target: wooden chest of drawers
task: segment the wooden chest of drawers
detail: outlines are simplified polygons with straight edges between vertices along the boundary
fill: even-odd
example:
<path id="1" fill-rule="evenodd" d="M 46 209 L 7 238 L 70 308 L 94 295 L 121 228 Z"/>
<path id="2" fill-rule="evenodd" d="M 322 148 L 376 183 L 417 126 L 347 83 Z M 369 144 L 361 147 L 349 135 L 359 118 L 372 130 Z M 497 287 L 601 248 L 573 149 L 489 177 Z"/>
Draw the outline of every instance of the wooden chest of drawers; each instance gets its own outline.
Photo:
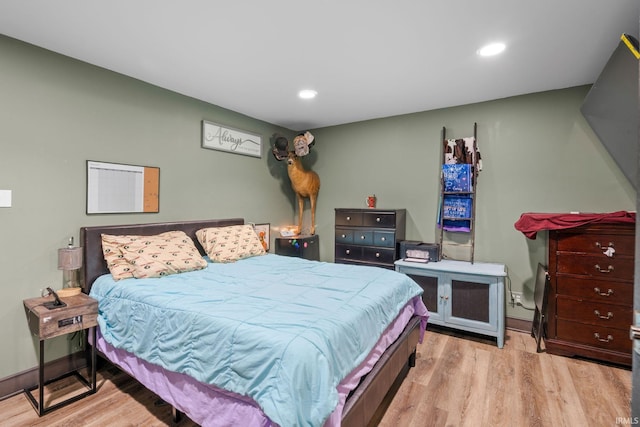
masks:
<path id="1" fill-rule="evenodd" d="M 546 348 L 549 353 L 592 358 L 615 363 L 631 365 L 632 342 L 629 338 L 629 328 L 633 321 L 633 288 L 635 241 L 635 226 L 631 224 L 599 224 L 549 232 L 549 261 L 550 287 L 547 301 Z"/>
<path id="2" fill-rule="evenodd" d="M 398 243 L 405 238 L 406 220 L 406 209 L 389 210 L 375 209 L 341 209 L 335 209 L 335 263 L 362 264 L 371 265 L 394 269 L 394 262 L 398 257 Z"/>

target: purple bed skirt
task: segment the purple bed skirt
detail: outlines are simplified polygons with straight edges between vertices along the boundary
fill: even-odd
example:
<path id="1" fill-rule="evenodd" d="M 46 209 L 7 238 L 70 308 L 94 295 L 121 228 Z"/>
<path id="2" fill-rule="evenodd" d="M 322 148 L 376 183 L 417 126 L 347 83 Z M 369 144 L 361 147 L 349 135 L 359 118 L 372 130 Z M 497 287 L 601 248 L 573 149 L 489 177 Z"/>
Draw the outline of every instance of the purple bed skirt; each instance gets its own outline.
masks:
<path id="1" fill-rule="evenodd" d="M 252 399 L 198 381 L 184 374 L 169 371 L 138 358 L 130 353 L 112 346 L 105 341 L 98 328 L 97 347 L 110 361 L 135 378 L 142 384 L 172 406 L 184 413 L 193 421 L 205 427 L 237 425 L 256 427 L 276 426 Z M 385 331 L 365 360 L 357 367 L 338 385 L 339 399 L 338 406 L 326 421 L 323 427 L 337 427 L 341 425 L 342 414 L 347 395 L 359 384 L 360 379 L 370 371 L 384 352 L 400 335 L 414 314 L 423 316 L 420 326 L 420 343 L 423 338 L 428 316 L 418 296 L 411 302 L 406 305 L 395 320 Z"/>

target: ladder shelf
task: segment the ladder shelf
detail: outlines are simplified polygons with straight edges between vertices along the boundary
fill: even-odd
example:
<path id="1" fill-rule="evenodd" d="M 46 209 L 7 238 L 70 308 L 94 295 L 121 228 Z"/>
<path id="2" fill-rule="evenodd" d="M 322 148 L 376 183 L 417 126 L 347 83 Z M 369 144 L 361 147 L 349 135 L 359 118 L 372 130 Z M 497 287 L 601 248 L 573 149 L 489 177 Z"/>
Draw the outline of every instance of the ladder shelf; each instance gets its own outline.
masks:
<path id="1" fill-rule="evenodd" d="M 477 196 L 476 191 L 478 180 L 478 173 L 481 168 L 480 157 L 477 147 L 477 123 L 474 123 L 473 132 L 473 137 L 457 139 L 447 139 L 446 128 L 442 127 L 442 147 L 440 181 L 439 210 L 438 220 L 440 253 L 440 258 L 458 259 L 445 254 L 445 246 L 469 247 L 469 255 L 467 261 L 474 262 L 475 242 L 475 227 Z M 445 240 L 445 233 L 467 233 L 467 243 L 457 243 Z"/>

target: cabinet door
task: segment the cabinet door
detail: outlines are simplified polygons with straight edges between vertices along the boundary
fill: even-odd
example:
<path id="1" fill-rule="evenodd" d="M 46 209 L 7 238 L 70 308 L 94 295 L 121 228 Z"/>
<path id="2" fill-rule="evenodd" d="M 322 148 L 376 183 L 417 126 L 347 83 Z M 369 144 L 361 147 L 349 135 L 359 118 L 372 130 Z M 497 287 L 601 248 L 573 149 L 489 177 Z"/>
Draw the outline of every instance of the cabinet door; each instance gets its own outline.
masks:
<path id="1" fill-rule="evenodd" d="M 442 296 L 438 289 L 440 280 L 437 275 L 432 276 L 412 274 L 406 274 L 420 285 L 424 292 L 422 296 L 422 299 L 429 312 L 429 323 L 442 324 L 443 318 L 442 313 L 442 309 L 444 301 Z"/>
<path id="2" fill-rule="evenodd" d="M 447 302 L 444 313 L 445 322 L 479 330 L 497 331 L 497 314 L 498 310 L 497 303 L 497 279 L 492 277 L 467 275 L 449 274 L 445 284 L 445 298 Z"/>

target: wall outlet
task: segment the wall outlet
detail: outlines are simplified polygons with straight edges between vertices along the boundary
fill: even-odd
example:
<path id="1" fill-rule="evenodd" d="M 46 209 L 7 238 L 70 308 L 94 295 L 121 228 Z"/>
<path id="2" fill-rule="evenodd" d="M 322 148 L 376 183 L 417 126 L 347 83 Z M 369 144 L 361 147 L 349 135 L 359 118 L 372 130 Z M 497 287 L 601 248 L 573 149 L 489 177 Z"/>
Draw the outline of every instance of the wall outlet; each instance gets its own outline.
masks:
<path id="1" fill-rule="evenodd" d="M 522 293 L 516 292 L 512 292 L 513 302 L 514 305 L 522 305 Z"/>

